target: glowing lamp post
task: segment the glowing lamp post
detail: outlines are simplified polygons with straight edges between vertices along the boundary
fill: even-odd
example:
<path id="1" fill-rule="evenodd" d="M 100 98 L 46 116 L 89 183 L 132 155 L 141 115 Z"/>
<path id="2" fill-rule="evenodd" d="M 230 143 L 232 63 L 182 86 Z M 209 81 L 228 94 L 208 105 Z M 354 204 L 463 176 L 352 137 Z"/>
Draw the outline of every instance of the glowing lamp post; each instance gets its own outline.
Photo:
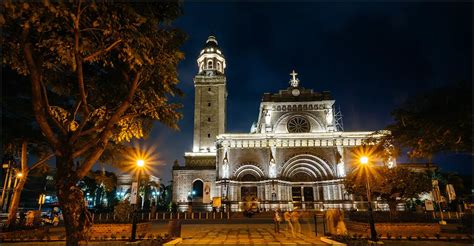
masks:
<path id="1" fill-rule="evenodd" d="M 144 166 L 145 166 L 145 162 L 143 159 L 139 159 L 136 161 L 137 171 L 138 172 L 137 179 L 137 183 L 136 194 L 133 194 L 133 183 L 132 186 L 132 196 L 136 195 L 135 196 L 135 199 L 134 210 L 132 218 L 132 228 L 131 241 L 135 241 L 136 239 L 137 220 L 138 206 L 136 203 L 140 186 L 140 178 L 141 172 Z"/>
<path id="2" fill-rule="evenodd" d="M 377 240 L 375 226 L 372 211 L 371 195 L 369 177 L 368 178 L 369 172 L 368 173 L 369 163 L 369 158 L 366 156 L 362 156 L 359 161 L 361 162 L 359 163 L 365 167 L 366 175 L 366 187 L 367 191 L 368 209 L 369 222 L 371 233 L 371 238 L 372 242 Z"/>

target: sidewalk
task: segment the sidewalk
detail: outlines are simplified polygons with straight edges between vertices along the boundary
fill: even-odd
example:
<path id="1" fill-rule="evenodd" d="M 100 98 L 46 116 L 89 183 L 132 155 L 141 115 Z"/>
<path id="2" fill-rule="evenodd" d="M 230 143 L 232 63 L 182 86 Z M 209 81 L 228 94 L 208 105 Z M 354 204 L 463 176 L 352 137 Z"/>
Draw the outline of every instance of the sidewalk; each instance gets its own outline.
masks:
<path id="1" fill-rule="evenodd" d="M 303 234 L 297 234 L 295 238 L 290 235 L 292 234 L 285 231 L 286 226 L 282 226 L 281 233 L 278 234 L 274 233 L 273 224 L 255 224 L 241 225 L 233 224 L 231 225 L 225 224 L 219 225 L 183 225 L 182 230 L 182 235 L 183 241 L 180 245 L 235 245 L 239 244 L 254 245 L 327 245 L 316 237 L 308 232 L 304 232 Z"/>

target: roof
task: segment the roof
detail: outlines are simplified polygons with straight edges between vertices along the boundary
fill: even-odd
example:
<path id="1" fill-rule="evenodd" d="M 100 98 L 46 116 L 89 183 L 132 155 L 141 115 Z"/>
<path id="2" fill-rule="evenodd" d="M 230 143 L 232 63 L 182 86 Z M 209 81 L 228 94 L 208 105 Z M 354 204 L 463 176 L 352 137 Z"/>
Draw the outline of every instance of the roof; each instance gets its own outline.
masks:
<path id="1" fill-rule="evenodd" d="M 332 100 L 332 97 L 329 91 L 315 92 L 311 89 L 306 89 L 302 87 L 288 87 L 287 89 L 281 90 L 277 93 L 264 93 L 262 98 L 262 102 L 288 102 L 309 101 L 315 101 Z M 300 92 L 298 96 L 294 96 L 291 92 L 297 88 Z"/>

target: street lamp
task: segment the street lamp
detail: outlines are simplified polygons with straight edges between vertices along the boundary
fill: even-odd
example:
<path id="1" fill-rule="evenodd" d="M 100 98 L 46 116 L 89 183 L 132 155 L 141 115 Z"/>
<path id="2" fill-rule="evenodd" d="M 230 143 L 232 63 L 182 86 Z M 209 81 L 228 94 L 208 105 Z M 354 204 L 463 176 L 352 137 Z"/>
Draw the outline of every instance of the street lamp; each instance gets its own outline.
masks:
<path id="1" fill-rule="evenodd" d="M 368 204 L 369 222 L 371 233 L 371 240 L 373 241 L 377 241 L 375 226 L 372 212 L 371 195 L 369 178 L 369 174 L 368 170 L 369 166 L 369 158 L 366 156 L 362 156 L 359 161 L 361 165 L 365 168 L 366 180 L 367 196 Z"/>
<path id="2" fill-rule="evenodd" d="M 136 239 L 137 220 L 138 206 L 135 202 L 134 209 L 134 210 L 132 218 L 132 228 L 131 241 L 135 241 Z M 145 165 L 145 161 L 143 159 L 139 159 L 136 161 L 137 171 L 137 197 L 140 187 L 140 177 L 142 169 Z M 137 199 L 137 198 L 138 197 L 134 198 Z"/>

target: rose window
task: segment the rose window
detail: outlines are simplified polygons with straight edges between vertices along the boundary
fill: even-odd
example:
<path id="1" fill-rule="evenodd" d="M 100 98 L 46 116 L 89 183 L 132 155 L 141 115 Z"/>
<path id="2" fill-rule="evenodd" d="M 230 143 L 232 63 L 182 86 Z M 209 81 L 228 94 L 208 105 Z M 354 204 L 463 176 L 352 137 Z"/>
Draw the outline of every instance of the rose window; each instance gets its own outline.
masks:
<path id="1" fill-rule="evenodd" d="M 299 116 L 297 116 L 292 118 L 288 121 L 287 126 L 288 132 L 293 133 L 306 133 L 310 131 L 310 124 L 306 118 Z"/>

